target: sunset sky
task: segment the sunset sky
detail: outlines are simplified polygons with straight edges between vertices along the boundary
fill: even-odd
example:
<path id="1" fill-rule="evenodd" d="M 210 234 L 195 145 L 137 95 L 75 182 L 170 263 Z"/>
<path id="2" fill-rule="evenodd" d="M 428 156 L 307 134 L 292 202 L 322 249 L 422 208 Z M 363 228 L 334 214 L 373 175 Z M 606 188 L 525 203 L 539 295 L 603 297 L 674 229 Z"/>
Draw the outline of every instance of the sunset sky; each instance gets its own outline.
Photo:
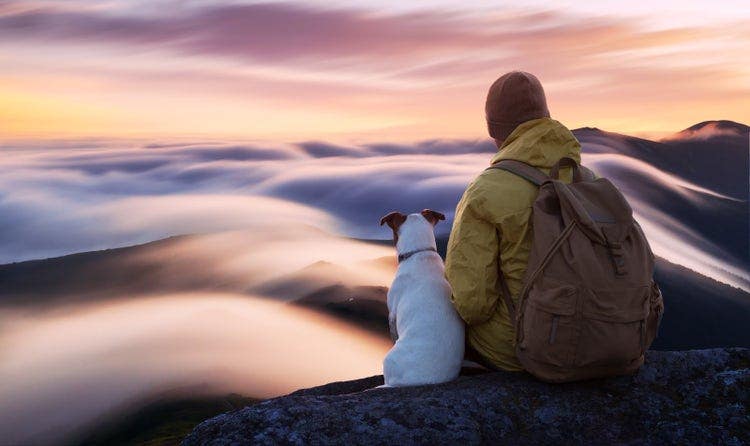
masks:
<path id="1" fill-rule="evenodd" d="M 263 398 L 318 384 L 379 374 L 388 348 L 386 293 L 399 266 L 391 229 L 379 223 L 388 212 L 414 213 L 429 207 L 446 215 L 434 228 L 438 246 L 445 247 L 467 186 L 486 169 L 498 149 L 487 133 L 483 106 L 489 85 L 509 70 L 535 73 L 545 87 L 551 115 L 569 128 L 596 127 L 575 132 L 582 146 L 581 162 L 598 174 L 597 184 L 620 191 L 649 242 L 668 309 L 655 349 L 747 346 L 750 282 L 748 188 L 750 119 L 750 0 L 494 0 L 0 0 L 0 444 L 79 444 L 92 426 L 102 435 L 127 431 L 140 439 L 189 426 L 171 410 L 210 394 Z M 126 421 L 159 408 L 154 424 L 142 432 Z"/>
<path id="2" fill-rule="evenodd" d="M 203 1 L 80 0 L 26 1 L 0 0 L 0 138 L 116 137 L 173 138 L 181 137 L 244 138 L 290 141 L 309 139 L 370 141 L 485 137 L 483 105 L 487 88 L 498 75 L 516 68 L 536 73 L 546 87 L 552 115 L 570 127 L 593 126 L 616 132 L 661 137 L 707 119 L 723 119 L 750 123 L 750 65 L 746 62 L 750 43 L 750 8 L 745 1 L 706 1 L 598 2 L 497 2 L 428 0 L 411 2 L 369 0 L 358 2 L 319 1 L 268 3 L 235 0 Z"/>

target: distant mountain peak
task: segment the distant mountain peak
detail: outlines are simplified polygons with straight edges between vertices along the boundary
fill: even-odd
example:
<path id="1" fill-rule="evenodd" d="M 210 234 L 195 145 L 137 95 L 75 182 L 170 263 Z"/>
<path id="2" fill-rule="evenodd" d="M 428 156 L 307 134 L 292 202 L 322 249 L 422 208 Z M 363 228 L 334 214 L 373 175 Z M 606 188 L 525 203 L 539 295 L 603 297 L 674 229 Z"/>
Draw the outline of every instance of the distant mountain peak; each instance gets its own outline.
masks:
<path id="1" fill-rule="evenodd" d="M 708 120 L 696 124 L 682 131 L 697 131 L 707 127 L 723 130 L 728 130 L 747 131 L 750 127 L 744 124 L 729 120 Z"/>
<path id="2" fill-rule="evenodd" d="M 711 120 L 698 123 L 683 130 L 669 137 L 664 140 L 705 140 L 722 136 L 739 136 L 746 135 L 750 130 L 747 125 L 728 120 Z"/>
<path id="3" fill-rule="evenodd" d="M 642 138 L 621 133 L 610 131 L 604 130 L 600 128 L 596 127 L 590 127 L 585 127 L 577 128 L 570 131 L 578 138 L 595 137 L 602 137 L 620 139 L 642 139 Z"/>
<path id="4" fill-rule="evenodd" d="M 571 130 L 574 134 L 579 133 L 583 133 L 590 134 L 594 133 L 599 134 L 604 134 L 609 133 L 596 127 L 591 127 L 585 126 L 587 127 L 582 127 Z"/>

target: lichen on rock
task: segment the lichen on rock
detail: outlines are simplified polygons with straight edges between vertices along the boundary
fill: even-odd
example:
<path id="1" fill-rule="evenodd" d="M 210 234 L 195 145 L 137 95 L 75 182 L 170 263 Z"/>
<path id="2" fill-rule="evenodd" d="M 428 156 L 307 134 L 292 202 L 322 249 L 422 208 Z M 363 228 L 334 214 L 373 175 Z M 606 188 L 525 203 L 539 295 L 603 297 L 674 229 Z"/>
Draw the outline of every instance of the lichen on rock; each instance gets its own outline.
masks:
<path id="1" fill-rule="evenodd" d="M 710 444 L 741 445 L 750 441 L 750 350 L 736 348 L 669 352 L 648 352 L 646 363 L 637 375 L 566 384 L 545 384 L 524 373 L 499 372 L 462 376 L 454 382 L 432 386 L 372 389 L 383 382 L 381 376 L 330 384 L 300 391 L 210 419 L 198 425 L 182 445 L 293 444 L 553 444 Z"/>

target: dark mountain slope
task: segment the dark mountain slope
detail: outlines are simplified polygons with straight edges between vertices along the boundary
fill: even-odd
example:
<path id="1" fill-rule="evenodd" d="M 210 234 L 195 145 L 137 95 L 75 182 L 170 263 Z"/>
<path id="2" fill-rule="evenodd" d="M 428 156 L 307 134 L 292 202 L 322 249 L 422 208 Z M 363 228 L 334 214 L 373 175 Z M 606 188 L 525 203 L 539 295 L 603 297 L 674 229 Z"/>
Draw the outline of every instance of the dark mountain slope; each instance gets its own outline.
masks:
<path id="1" fill-rule="evenodd" d="M 146 294 L 156 292 L 183 291 L 220 288 L 215 278 L 208 274 L 176 274 L 175 270 L 185 269 L 189 266 L 176 260 L 170 264 L 148 254 L 156 252 L 167 252 L 194 236 L 177 236 L 136 246 L 80 253 L 54 258 L 0 265 L 0 303 L 7 304 L 27 305 L 102 299 L 131 294 Z"/>
<path id="2" fill-rule="evenodd" d="M 750 137 L 747 126 L 729 121 L 708 121 L 689 128 L 671 137 L 658 142 L 589 128 L 578 129 L 573 132 L 581 142 L 584 153 L 594 155 L 591 159 L 597 172 L 609 178 L 631 198 L 638 201 L 632 204 L 639 212 L 697 248 L 745 269 L 750 268 L 750 209 L 748 205 L 748 195 L 750 164 Z M 609 155 L 624 155 L 634 160 L 607 158 Z M 696 188 L 679 185 L 682 179 Z M 666 178 L 662 173 L 673 175 L 677 178 Z"/>
<path id="3" fill-rule="evenodd" d="M 212 290 L 225 291 L 233 288 L 226 281 L 212 274 L 208 265 L 205 274 L 195 274 L 193 264 L 182 263 L 176 259 L 174 264 L 153 263 L 147 254 L 151 251 L 177 247 L 181 240 L 189 240 L 201 236 L 184 236 L 132 247 L 84 253 L 57 258 L 4 265 L 0 265 L 0 302 L 15 305 L 44 305 L 97 299 L 118 298 L 132 294 L 155 294 L 178 291 Z M 657 259 L 656 277 L 662 288 L 666 306 L 666 314 L 660 335 L 653 348 L 667 350 L 717 347 L 750 346 L 750 331 L 746 328 L 750 317 L 750 294 L 661 259 Z M 380 331 L 387 337 L 387 311 L 385 305 L 386 288 L 381 287 L 347 286 L 333 279 L 304 283 L 306 269 L 268 283 L 267 289 L 280 293 L 291 290 L 295 293 L 294 303 L 324 312 L 370 330 Z M 319 264 L 313 268 L 335 271 L 340 267 L 332 264 Z M 438 238 L 440 255 L 445 255 L 447 238 Z M 377 259 L 373 262 L 385 262 L 393 259 Z"/>
<path id="4" fill-rule="evenodd" d="M 689 181 L 727 195 L 746 200 L 748 196 L 748 171 L 750 155 L 748 150 L 750 126 L 730 121 L 706 121 L 690 127 L 658 142 L 600 130 L 593 128 L 584 128 L 573 130 L 574 135 L 581 141 L 585 153 L 617 153 L 633 157 L 646 162 L 663 171 L 677 175 Z"/>

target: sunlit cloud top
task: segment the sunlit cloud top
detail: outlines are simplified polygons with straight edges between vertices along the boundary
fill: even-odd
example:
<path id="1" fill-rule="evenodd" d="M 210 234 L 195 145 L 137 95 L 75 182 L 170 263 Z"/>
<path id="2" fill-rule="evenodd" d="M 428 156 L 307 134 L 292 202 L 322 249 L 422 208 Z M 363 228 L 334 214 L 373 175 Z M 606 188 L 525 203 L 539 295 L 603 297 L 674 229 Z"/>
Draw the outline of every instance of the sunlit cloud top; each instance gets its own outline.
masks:
<path id="1" fill-rule="evenodd" d="M 730 1 L 719 10 L 699 14 L 693 3 L 664 2 L 650 9 L 612 0 L 584 9 L 579 3 L 555 10 L 537 1 L 500 5 L 472 2 L 423 1 L 400 7 L 396 2 L 369 0 L 356 7 L 334 2 L 260 3 L 237 1 L 9 1 L 0 2 L 0 136 L 233 136 L 287 140 L 303 138 L 381 140 L 421 139 L 435 137 L 481 137 L 485 135 L 482 110 L 486 88 L 500 73 L 518 68 L 537 74 L 546 87 L 553 116 L 572 127 L 590 125 L 626 133 L 668 134 L 709 118 L 750 122 L 750 70 L 743 61 L 750 42 L 750 11 Z"/>

